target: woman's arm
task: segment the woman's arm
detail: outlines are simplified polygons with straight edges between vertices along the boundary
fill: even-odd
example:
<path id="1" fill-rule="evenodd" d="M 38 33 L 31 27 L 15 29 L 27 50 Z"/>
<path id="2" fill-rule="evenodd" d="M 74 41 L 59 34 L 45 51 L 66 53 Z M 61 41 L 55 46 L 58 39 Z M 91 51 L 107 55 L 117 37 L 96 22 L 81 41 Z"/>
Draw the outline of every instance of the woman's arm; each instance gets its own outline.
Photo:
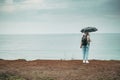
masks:
<path id="1" fill-rule="evenodd" d="M 81 49 L 82 47 L 82 42 L 81 40 L 80 47 Z"/>
<path id="2" fill-rule="evenodd" d="M 87 40 L 89 44 L 91 41 L 90 36 L 87 36 Z"/>

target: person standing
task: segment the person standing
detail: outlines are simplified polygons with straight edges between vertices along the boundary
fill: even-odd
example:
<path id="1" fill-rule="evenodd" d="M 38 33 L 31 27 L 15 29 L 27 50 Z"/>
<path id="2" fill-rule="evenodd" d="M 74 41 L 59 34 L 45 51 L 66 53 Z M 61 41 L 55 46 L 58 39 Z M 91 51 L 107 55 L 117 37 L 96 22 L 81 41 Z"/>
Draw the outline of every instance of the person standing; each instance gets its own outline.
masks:
<path id="1" fill-rule="evenodd" d="M 89 32 L 84 32 L 81 40 L 80 48 L 82 48 L 83 54 L 83 63 L 89 63 L 88 58 L 89 53 L 90 41 L 91 43 Z"/>

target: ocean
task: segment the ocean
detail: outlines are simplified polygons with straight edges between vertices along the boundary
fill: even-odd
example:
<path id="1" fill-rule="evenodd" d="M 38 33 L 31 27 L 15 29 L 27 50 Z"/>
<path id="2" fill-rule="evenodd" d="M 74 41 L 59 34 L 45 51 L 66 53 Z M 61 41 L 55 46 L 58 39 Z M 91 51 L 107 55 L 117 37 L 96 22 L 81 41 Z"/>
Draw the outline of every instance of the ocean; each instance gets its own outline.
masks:
<path id="1" fill-rule="evenodd" d="M 37 35 L 39 34 L 19 35 L 0 35 L 0 59 L 5 59 L 9 60 L 22 59 L 30 60 L 43 59 L 50 59 L 55 60 L 53 59 L 62 60 L 76 60 L 82 59 L 82 51 L 80 47 L 80 43 L 82 35 L 81 33 L 77 33 L 75 34 L 41 34 Z M 120 33 L 90 33 L 91 41 L 89 55 L 89 59 L 106 60 L 120 60 Z"/>

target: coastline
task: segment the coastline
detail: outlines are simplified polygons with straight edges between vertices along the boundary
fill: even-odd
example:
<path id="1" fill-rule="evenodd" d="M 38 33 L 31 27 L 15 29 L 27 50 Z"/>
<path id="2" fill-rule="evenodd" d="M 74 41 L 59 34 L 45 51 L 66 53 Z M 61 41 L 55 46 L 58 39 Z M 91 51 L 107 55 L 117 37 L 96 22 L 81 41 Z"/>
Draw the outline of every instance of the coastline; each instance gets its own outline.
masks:
<path id="1" fill-rule="evenodd" d="M 13 77 L 13 79 L 15 78 L 19 78 L 21 80 L 119 80 L 120 78 L 120 60 L 90 60 L 90 63 L 88 64 L 84 64 L 83 65 L 82 60 L 35 60 L 27 61 L 23 59 L 19 59 L 17 60 L 0 60 L 0 78 L 5 79 L 4 75 L 5 77 L 7 74 L 7 78 Z M 10 80 L 12 80 L 11 78 Z"/>

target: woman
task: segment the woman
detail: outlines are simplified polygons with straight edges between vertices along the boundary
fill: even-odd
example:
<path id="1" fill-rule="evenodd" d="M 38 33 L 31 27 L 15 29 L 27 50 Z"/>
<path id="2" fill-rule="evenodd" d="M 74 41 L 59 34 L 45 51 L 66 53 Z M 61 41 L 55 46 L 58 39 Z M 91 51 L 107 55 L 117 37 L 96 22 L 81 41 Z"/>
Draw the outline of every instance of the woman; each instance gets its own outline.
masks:
<path id="1" fill-rule="evenodd" d="M 82 37 L 80 48 L 82 48 L 83 52 L 83 63 L 89 63 L 88 58 L 89 50 L 91 39 L 90 41 L 90 36 L 88 32 L 85 32 Z"/>

